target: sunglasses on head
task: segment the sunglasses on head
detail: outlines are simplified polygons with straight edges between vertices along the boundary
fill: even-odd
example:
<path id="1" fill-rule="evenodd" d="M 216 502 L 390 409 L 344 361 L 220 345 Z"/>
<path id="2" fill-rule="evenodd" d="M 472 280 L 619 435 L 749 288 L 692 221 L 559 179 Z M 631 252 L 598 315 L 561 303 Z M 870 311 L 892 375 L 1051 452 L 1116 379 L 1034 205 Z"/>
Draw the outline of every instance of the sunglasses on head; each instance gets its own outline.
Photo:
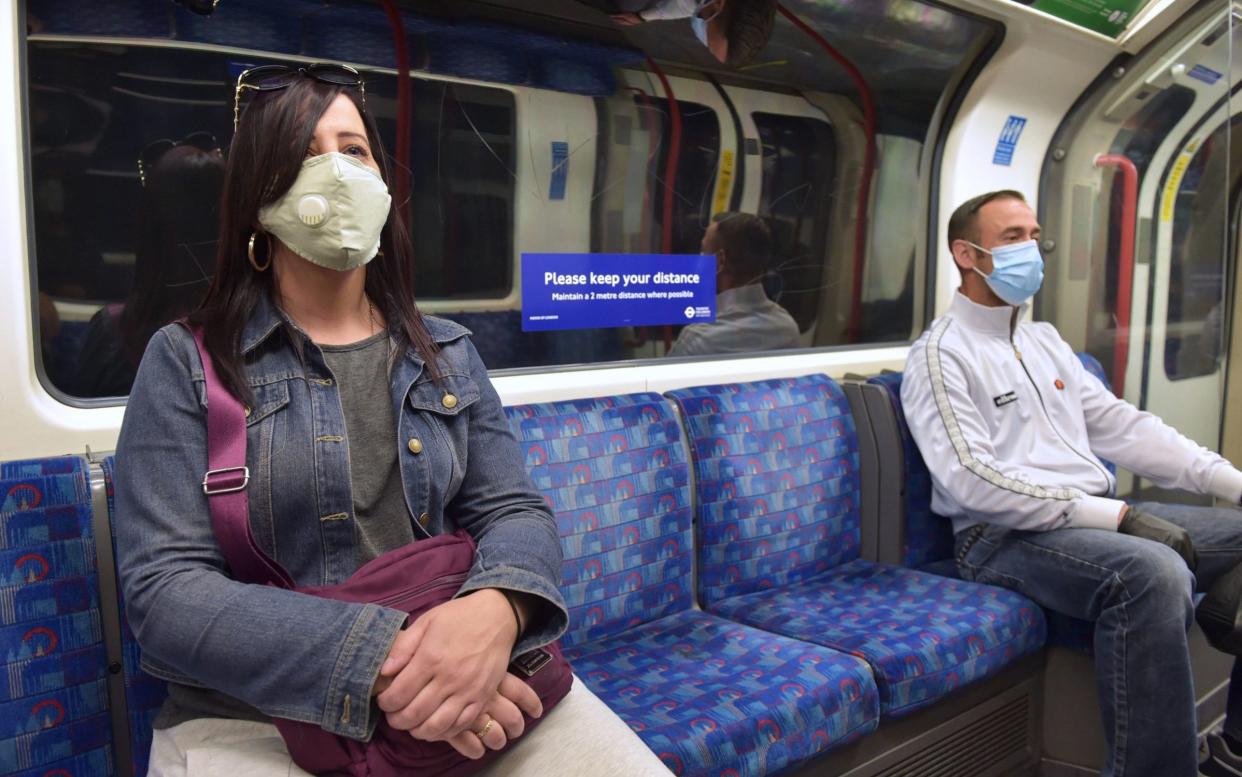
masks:
<path id="1" fill-rule="evenodd" d="M 145 187 L 145 172 L 152 170 L 158 161 L 169 151 L 178 146 L 186 145 L 194 147 L 206 152 L 220 152 L 219 145 L 214 135 L 206 131 L 197 131 L 187 135 L 179 141 L 174 141 L 170 139 L 158 139 L 147 144 L 140 152 L 137 164 L 141 185 Z"/>
<path id="2" fill-rule="evenodd" d="M 266 65 L 250 68 L 242 72 L 238 78 L 235 91 L 234 112 L 234 132 L 238 125 L 241 93 L 245 90 L 253 90 L 261 92 L 288 88 L 298 77 L 307 77 L 332 85 L 359 89 L 363 102 L 365 106 L 365 81 L 358 71 L 346 65 L 330 63 L 316 63 L 296 68 L 285 65 Z"/>

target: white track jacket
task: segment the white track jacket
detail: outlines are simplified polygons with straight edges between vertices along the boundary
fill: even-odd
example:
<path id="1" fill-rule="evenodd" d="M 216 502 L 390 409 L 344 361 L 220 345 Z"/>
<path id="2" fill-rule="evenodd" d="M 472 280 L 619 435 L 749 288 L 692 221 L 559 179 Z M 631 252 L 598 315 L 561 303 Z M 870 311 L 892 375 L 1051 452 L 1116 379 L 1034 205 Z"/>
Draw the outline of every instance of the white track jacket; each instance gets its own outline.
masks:
<path id="1" fill-rule="evenodd" d="M 1115 530 L 1123 503 L 1113 498 L 1116 481 L 1100 461 L 1101 456 L 1163 487 L 1206 493 L 1236 503 L 1242 495 L 1242 473 L 1217 454 L 1188 439 L 1156 417 L 1114 397 L 1098 379 L 1088 373 L 1052 324 L 1021 321 L 1024 308 L 979 306 L 958 291 L 948 313 L 940 318 L 912 345 L 906 364 L 901 395 L 907 423 L 933 478 L 932 511 L 952 519 L 955 532 L 980 522 L 1038 531 L 1067 527 Z"/>

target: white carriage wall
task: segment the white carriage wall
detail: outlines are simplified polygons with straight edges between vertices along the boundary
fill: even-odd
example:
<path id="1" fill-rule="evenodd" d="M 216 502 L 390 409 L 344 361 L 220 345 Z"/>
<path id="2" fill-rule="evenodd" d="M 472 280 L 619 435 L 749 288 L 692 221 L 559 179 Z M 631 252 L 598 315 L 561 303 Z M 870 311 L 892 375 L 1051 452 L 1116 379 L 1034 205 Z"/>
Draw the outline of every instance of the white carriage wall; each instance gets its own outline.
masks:
<path id="1" fill-rule="evenodd" d="M 972 86 L 946 139 L 940 181 L 937 242 L 928 252 L 936 251 L 936 287 L 934 316 L 946 310 L 961 279 L 946 242 L 948 220 L 957 205 L 978 194 L 999 189 L 1013 189 L 1023 192 L 1036 210 L 1041 169 L 1052 136 L 1072 104 L 1120 51 L 1116 43 L 1104 36 L 1078 28 L 1016 3 L 1004 3 L 1006 30 L 1002 46 Z M 998 144 L 1011 116 L 1026 119 L 1008 165 L 993 163 Z M 997 4 L 974 0 L 955 4 L 986 16 L 997 16 Z M 1057 260 L 1055 253 L 1048 256 L 1050 263 Z"/>

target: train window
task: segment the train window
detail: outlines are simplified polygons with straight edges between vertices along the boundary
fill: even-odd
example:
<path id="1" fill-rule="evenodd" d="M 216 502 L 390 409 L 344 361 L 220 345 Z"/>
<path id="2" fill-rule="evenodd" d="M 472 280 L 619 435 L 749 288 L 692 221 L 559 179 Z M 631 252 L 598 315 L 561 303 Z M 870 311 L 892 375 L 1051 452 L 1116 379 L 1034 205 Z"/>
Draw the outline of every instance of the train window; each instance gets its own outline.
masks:
<path id="1" fill-rule="evenodd" d="M 1179 380 L 1215 373 L 1223 355 L 1222 338 L 1227 316 L 1224 311 L 1225 297 L 1225 253 L 1227 242 L 1226 218 L 1232 212 L 1224 206 L 1230 196 L 1230 171 L 1237 169 L 1236 154 L 1230 159 L 1231 146 L 1242 149 L 1242 118 L 1235 117 L 1228 125 L 1220 127 L 1199 145 L 1181 177 L 1173 210 L 1172 256 L 1167 294 L 1167 332 L 1164 351 L 1164 370 L 1170 380 Z"/>
<path id="2" fill-rule="evenodd" d="M 918 163 L 944 128 L 931 122 L 991 42 L 997 27 L 933 3 L 871 4 L 795 3 L 798 15 L 837 45 L 865 76 L 878 118 L 868 236 L 855 237 L 862 154 L 859 85 L 809 37 L 780 17 L 764 50 L 743 70 L 722 64 L 696 43 L 685 24 L 653 24 L 621 29 L 586 4 L 559 0 L 553 3 L 479 4 L 480 16 L 433 17 L 402 9 L 414 77 L 409 129 L 411 194 L 405 206 L 415 244 L 420 307 L 470 327 L 485 362 L 493 369 L 571 365 L 666 357 L 682 329 L 677 326 L 525 332 L 521 324 L 520 262 L 523 252 L 697 253 L 713 218 L 726 210 L 755 214 L 767 221 L 774 239 L 774 261 L 755 296 L 798 331 L 773 349 L 908 340 L 925 320 L 920 231 L 935 221 L 918 207 L 932 187 L 931 166 Z M 125 395 L 145 340 L 155 326 L 185 312 L 199 300 L 214 271 L 214 201 L 231 134 L 233 83 L 241 67 L 291 59 L 348 62 L 366 72 L 368 99 L 390 156 L 396 151 L 397 91 L 389 16 L 372 0 L 224 2 L 206 20 L 184 11 L 137 6 L 125 26 L 84 0 L 28 0 L 26 71 L 33 229 L 32 255 L 39 299 L 43 374 L 58 391 L 78 398 Z"/>
<path id="3" fill-rule="evenodd" d="M 412 195 L 408 217 L 415 240 L 419 296 L 424 299 L 491 299 L 507 297 L 513 284 L 513 219 L 515 195 L 515 106 L 511 92 L 472 85 L 420 80 L 415 87 L 412 153 Z M 396 79 L 383 78 L 384 85 L 392 85 Z M 395 117 L 390 132 L 396 136 Z"/>
<path id="4" fill-rule="evenodd" d="M 231 131 L 231 84 L 241 67 L 277 60 L 193 50 L 46 42 L 30 46 L 31 164 L 34 190 L 35 240 L 44 340 L 42 346 L 45 374 L 60 391 L 82 397 L 127 395 L 143 347 L 153 330 L 193 309 L 205 291 L 214 265 L 215 234 L 224 157 Z M 503 298 L 513 283 L 514 103 L 509 91 L 474 85 L 427 81 L 417 84 L 412 129 L 411 177 L 415 183 L 407 211 L 415 243 L 419 287 L 425 300 Z M 368 98 L 389 153 L 395 146 L 395 77 L 369 73 Z M 146 181 L 139 171 L 139 158 L 146 158 Z"/>
<path id="5" fill-rule="evenodd" d="M 674 253 L 699 253 L 702 238 L 712 216 L 712 199 L 720 157 L 720 122 L 715 110 L 695 103 L 677 100 L 681 115 L 681 137 L 676 174 L 677 187 L 673 192 L 673 224 L 670 251 Z M 662 153 L 652 173 L 656 182 L 662 177 L 671 147 L 667 102 L 650 101 L 647 106 L 658 112 L 662 129 Z M 657 184 L 654 188 L 654 206 L 656 214 L 663 214 L 664 197 L 669 196 L 669 189 Z M 660 251 L 663 247 L 654 245 L 652 251 Z"/>
<path id="6" fill-rule="evenodd" d="M 758 112 L 751 114 L 761 141 L 763 178 L 758 213 L 768 219 L 772 231 L 775 257 L 775 278 L 769 291 L 793 316 L 801 330 L 808 330 L 814 321 L 824 281 L 826 262 L 817 259 L 826 255 L 830 210 L 835 189 L 834 136 L 829 124 L 822 120 Z"/>
<path id="7" fill-rule="evenodd" d="M 1149 102 L 1122 128 L 1114 142 L 1110 152 L 1122 154 L 1133 162 L 1140 178 L 1145 174 L 1160 146 L 1171 130 L 1185 115 L 1194 101 L 1194 93 L 1188 89 L 1175 85 L 1152 96 Z M 1116 311 L 1121 256 L 1118 230 L 1110 230 L 1102 276 L 1090 304 L 1095 309 L 1097 318 L 1109 319 L 1109 311 Z M 1123 176 L 1114 176 L 1109 190 L 1108 203 L 1108 224 L 1120 224 L 1122 219 L 1124 184 Z"/>
<path id="8" fill-rule="evenodd" d="M 642 95 L 625 102 L 608 104 L 606 110 L 612 113 L 608 153 L 600 155 L 593 219 L 592 250 L 640 253 L 663 252 L 663 229 L 664 199 L 668 189 L 663 183 L 672 142 L 671 121 L 667 100 Z M 720 157 L 721 138 L 720 119 L 713 108 L 678 98 L 680 137 L 675 175 L 676 187 L 672 189 L 672 225 L 669 248 L 675 253 L 699 253 L 702 236 L 712 216 L 712 199 Z"/>

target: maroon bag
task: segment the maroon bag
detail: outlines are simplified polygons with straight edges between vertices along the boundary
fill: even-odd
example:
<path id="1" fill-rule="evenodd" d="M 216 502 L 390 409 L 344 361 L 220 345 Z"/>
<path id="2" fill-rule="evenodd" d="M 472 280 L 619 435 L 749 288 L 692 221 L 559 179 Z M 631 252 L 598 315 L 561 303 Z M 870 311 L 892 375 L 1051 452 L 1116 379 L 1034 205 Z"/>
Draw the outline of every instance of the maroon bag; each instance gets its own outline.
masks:
<path id="1" fill-rule="evenodd" d="M 236 579 L 246 582 L 268 584 L 316 596 L 350 602 L 375 604 L 407 612 L 411 624 L 424 612 L 451 599 L 466 579 L 476 553 L 473 541 L 465 531 L 420 540 L 384 554 L 364 565 L 342 584 L 318 587 L 297 587 L 288 573 L 259 547 L 250 533 L 247 488 L 245 413 L 241 403 L 223 387 L 205 346 L 201 329 L 192 329 L 203 366 L 207 390 L 208 470 L 201 485 L 209 498 L 213 532 Z M 445 742 L 426 742 L 392 728 L 382 716 L 370 741 L 363 742 L 332 734 L 315 724 L 273 719 L 297 765 L 313 774 L 355 777 L 464 777 L 476 773 L 505 751 L 487 750 L 481 760 L 469 760 Z M 567 694 L 572 683 L 571 669 L 555 642 L 517 657 L 508 670 L 528 683 L 541 699 L 544 715 Z M 540 721 L 524 714 L 527 733 Z M 370 705 L 370 698 L 358 702 Z"/>

